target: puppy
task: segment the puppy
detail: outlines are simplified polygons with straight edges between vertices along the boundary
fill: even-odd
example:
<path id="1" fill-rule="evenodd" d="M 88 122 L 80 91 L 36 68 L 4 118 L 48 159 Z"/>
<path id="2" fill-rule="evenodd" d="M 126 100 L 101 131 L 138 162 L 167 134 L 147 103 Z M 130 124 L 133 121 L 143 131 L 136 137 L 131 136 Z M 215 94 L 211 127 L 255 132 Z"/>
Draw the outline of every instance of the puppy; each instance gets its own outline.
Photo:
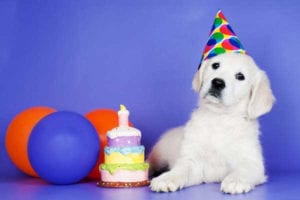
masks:
<path id="1" fill-rule="evenodd" d="M 221 191 L 232 194 L 244 193 L 248 192 L 257 185 L 265 182 L 266 180 L 262 150 L 259 140 L 259 126 L 257 118 L 271 110 L 274 100 L 269 81 L 264 71 L 260 70 L 251 57 L 245 54 L 231 53 L 225 53 L 203 61 L 200 68 L 194 76 L 193 84 L 193 89 L 199 93 L 199 107 L 194 110 L 189 121 L 184 126 L 172 129 L 164 134 L 153 148 L 149 156 L 148 160 L 150 164 L 150 174 L 166 169 L 170 170 L 157 177 L 152 179 L 150 187 L 152 191 L 161 192 L 173 192 L 186 187 L 202 183 L 221 182 Z"/>

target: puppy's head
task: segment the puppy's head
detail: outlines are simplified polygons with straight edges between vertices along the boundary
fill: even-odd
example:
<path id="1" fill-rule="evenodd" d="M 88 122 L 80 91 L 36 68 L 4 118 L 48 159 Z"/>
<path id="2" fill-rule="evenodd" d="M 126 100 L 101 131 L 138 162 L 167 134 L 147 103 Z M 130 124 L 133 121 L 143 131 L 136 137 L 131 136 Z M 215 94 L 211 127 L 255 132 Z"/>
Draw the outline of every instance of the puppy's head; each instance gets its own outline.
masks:
<path id="1" fill-rule="evenodd" d="M 233 108 L 239 105 L 239 109 L 243 109 L 245 111 L 249 118 L 253 119 L 268 112 L 272 107 L 274 99 L 267 76 L 263 71 L 259 69 L 251 57 L 247 55 L 234 53 L 225 53 L 203 61 L 199 69 L 195 74 L 193 82 L 193 89 L 200 94 L 201 103 L 229 108 Z"/>

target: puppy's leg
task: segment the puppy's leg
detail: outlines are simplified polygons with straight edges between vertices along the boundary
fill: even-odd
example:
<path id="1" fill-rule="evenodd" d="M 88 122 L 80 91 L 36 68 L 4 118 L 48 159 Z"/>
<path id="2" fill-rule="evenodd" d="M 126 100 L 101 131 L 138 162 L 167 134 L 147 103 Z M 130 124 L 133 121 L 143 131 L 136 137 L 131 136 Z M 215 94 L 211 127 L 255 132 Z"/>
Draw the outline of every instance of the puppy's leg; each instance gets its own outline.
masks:
<path id="1" fill-rule="evenodd" d="M 246 193 L 253 189 L 256 185 L 264 183 L 266 181 L 266 177 L 265 176 L 261 177 L 259 181 L 252 181 L 247 172 L 236 171 L 231 173 L 227 176 L 225 178 L 222 182 L 221 185 L 221 191 L 225 192 L 223 193 L 235 194 Z"/>
<path id="2" fill-rule="evenodd" d="M 178 159 L 178 161 L 173 168 L 169 171 L 164 173 L 158 177 L 152 179 L 150 187 L 152 191 L 159 192 L 173 192 L 188 186 L 199 184 L 203 182 L 203 176 L 202 171 L 203 167 L 198 163 L 197 164 L 192 160 L 186 157 L 183 157 Z"/>
<path id="3" fill-rule="evenodd" d="M 149 173 L 150 176 L 154 176 L 161 173 L 166 171 L 173 167 L 178 157 L 182 140 L 183 138 L 183 127 L 179 127 L 170 130 L 166 132 L 154 146 L 151 151 L 148 157 L 147 162 L 149 162 L 150 166 Z"/>
<path id="4" fill-rule="evenodd" d="M 184 187 L 202 183 L 203 181 L 203 169 L 202 160 L 195 158 L 195 153 L 192 153 L 199 149 L 198 144 L 194 142 L 193 144 L 190 139 L 194 139 L 186 136 L 181 138 L 182 139 L 181 146 L 176 148 L 181 149 L 176 151 L 178 153 L 173 155 L 179 158 L 175 160 L 176 162 L 170 167 L 170 171 L 166 172 L 158 177 L 152 179 L 150 187 L 152 191 L 161 192 L 173 192 Z M 172 144 L 166 144 L 164 150 L 166 151 Z"/>
<path id="5" fill-rule="evenodd" d="M 261 184 L 265 182 L 267 178 L 264 174 L 264 168 L 262 160 L 248 160 L 244 159 L 243 162 L 239 163 L 236 169 L 235 169 L 225 177 L 221 184 L 221 190 L 226 193 L 233 194 L 247 193 L 251 190 L 257 185 Z"/>

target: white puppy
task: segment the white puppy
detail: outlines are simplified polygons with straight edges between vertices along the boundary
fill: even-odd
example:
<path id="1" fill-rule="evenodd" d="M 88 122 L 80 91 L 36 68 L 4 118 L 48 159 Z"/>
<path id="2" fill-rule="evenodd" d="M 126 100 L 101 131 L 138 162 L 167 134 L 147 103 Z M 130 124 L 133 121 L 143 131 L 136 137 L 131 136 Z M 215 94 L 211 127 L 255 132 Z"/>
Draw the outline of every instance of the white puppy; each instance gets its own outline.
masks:
<path id="1" fill-rule="evenodd" d="M 194 76 L 193 85 L 193 89 L 200 94 L 199 107 L 192 113 L 191 118 L 184 126 L 173 129 L 164 134 L 158 142 L 153 148 L 148 159 L 150 163 L 150 173 L 168 168 L 170 170 L 153 179 L 150 186 L 153 191 L 160 192 L 172 192 L 182 188 L 202 183 L 221 182 L 221 190 L 226 193 L 235 194 L 248 192 L 257 185 L 266 181 L 264 165 L 261 146 L 259 140 L 259 126 L 257 118 L 271 110 L 274 99 L 266 73 L 259 69 L 251 57 L 247 55 L 234 53 L 225 53 L 202 62 L 201 67 Z"/>

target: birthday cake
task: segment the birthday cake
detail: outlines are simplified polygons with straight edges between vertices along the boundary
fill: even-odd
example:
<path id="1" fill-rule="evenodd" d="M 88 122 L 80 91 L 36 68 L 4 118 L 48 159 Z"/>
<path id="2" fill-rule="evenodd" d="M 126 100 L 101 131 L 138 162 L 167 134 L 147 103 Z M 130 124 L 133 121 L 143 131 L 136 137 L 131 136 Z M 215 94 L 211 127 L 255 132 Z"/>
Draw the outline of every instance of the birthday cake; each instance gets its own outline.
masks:
<path id="1" fill-rule="evenodd" d="M 138 129 L 128 126 L 128 120 L 129 112 L 125 106 L 121 105 L 120 111 L 118 112 L 119 120 L 119 126 L 107 132 L 108 144 L 104 149 L 104 163 L 100 165 L 101 180 L 98 184 L 105 187 L 134 187 L 147 185 L 149 184 L 148 177 L 148 172 L 149 164 L 144 162 L 145 158 L 144 153 L 145 149 L 143 145 L 141 145 L 141 133 Z"/>

